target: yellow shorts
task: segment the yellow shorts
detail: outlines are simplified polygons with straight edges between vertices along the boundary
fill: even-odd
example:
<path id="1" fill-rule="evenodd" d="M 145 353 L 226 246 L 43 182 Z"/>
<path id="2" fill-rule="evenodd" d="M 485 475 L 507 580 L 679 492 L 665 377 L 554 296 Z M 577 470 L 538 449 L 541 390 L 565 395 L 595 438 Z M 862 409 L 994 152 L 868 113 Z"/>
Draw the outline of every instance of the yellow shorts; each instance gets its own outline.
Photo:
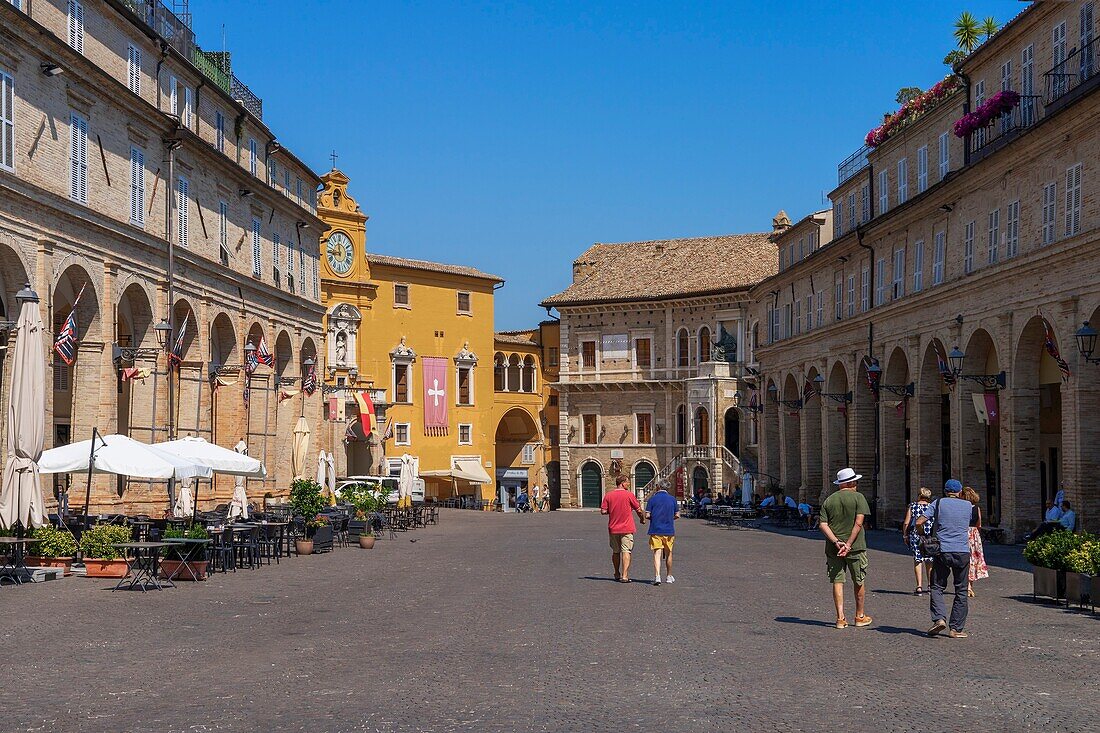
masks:
<path id="1" fill-rule="evenodd" d="M 613 553 L 631 553 L 633 548 L 634 540 L 634 536 L 631 532 L 630 534 L 609 534 L 610 547 Z"/>
<path id="2" fill-rule="evenodd" d="M 675 540 L 675 535 L 649 535 L 649 546 L 652 551 L 661 550 L 672 553 Z"/>

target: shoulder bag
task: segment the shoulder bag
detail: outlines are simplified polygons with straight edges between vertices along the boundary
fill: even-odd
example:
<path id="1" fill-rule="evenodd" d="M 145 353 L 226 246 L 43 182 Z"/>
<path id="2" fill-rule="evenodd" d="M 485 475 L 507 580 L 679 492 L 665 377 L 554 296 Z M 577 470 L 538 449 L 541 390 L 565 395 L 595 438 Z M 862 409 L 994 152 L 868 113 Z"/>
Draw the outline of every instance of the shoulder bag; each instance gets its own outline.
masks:
<path id="1" fill-rule="evenodd" d="M 928 558 L 936 557 L 941 554 L 941 544 L 938 535 L 938 520 L 941 498 L 935 502 L 935 510 L 932 520 L 933 524 L 932 531 L 926 534 L 918 534 L 917 542 L 921 556 Z"/>

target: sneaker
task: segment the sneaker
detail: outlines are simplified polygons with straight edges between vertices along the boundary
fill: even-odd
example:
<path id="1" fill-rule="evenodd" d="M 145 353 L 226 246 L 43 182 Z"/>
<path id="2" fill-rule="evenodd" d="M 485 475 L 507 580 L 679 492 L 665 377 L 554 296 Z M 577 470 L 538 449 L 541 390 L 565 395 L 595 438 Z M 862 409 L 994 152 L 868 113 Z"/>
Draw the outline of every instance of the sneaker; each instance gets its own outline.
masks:
<path id="1" fill-rule="evenodd" d="M 844 629 L 848 627 L 848 623 L 845 619 L 841 618 L 836 621 L 835 626 L 838 629 Z"/>
<path id="2" fill-rule="evenodd" d="M 661 578 L 658 574 L 658 576 L 656 576 L 653 584 L 657 586 L 661 585 Z"/>
<path id="3" fill-rule="evenodd" d="M 958 631 L 951 629 L 948 634 L 950 638 L 968 638 L 969 634 L 964 631 Z"/>
<path id="4" fill-rule="evenodd" d="M 666 577 L 666 582 L 668 583 L 672 583 L 676 582 L 674 577 L 671 574 Z"/>
<path id="5" fill-rule="evenodd" d="M 854 622 L 855 627 L 863 627 L 871 625 L 873 621 L 872 617 L 865 614 L 864 615 L 855 617 Z"/>
<path id="6" fill-rule="evenodd" d="M 935 637 L 947 629 L 946 621 L 942 619 L 938 619 L 927 633 L 931 637 Z"/>

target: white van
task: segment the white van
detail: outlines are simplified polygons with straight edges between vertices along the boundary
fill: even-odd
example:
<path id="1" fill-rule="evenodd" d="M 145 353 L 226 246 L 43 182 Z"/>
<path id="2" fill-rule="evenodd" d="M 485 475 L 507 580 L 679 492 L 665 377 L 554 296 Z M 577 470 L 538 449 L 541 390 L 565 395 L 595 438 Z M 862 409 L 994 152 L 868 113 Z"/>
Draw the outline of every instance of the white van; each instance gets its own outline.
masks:
<path id="1" fill-rule="evenodd" d="M 398 477 L 363 476 L 350 476 L 338 481 L 336 492 L 338 500 L 344 487 L 364 482 L 380 483 L 389 490 L 388 503 L 396 504 L 398 500 Z M 413 503 L 422 503 L 425 498 L 425 485 L 423 480 L 418 478 L 414 480 L 411 496 Z"/>

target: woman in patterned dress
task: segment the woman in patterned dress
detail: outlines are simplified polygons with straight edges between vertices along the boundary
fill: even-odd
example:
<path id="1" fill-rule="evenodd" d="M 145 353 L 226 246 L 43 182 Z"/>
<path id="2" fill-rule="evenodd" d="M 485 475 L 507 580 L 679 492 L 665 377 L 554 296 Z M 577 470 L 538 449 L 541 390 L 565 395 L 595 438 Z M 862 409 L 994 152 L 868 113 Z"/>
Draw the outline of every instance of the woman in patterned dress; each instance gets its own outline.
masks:
<path id="1" fill-rule="evenodd" d="M 903 523 L 902 528 L 906 543 L 914 557 L 914 570 L 916 581 L 915 595 L 921 595 L 924 591 L 923 582 L 925 578 L 930 579 L 932 557 L 923 557 L 918 540 L 919 536 L 928 535 L 932 527 L 932 521 L 925 522 L 921 527 L 917 527 L 917 520 L 923 516 L 931 520 L 932 514 L 931 500 L 932 494 L 930 489 L 923 487 L 919 491 L 918 499 L 910 504 L 906 513 Z"/>
<path id="2" fill-rule="evenodd" d="M 971 502 L 975 508 L 976 524 L 969 528 L 969 545 L 971 557 L 969 576 L 968 597 L 976 597 L 973 588 L 973 581 L 989 577 L 988 568 L 984 555 L 984 548 L 980 532 L 981 524 L 980 496 L 972 487 L 966 486 L 963 491 L 962 498 Z"/>

